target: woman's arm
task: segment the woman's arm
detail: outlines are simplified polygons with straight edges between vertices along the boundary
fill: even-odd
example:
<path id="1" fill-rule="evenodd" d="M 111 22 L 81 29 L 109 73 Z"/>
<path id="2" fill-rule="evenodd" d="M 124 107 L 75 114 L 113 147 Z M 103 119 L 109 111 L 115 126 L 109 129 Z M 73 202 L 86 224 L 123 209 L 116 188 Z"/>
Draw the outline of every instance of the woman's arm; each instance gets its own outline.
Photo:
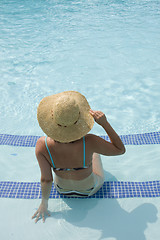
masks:
<path id="1" fill-rule="evenodd" d="M 36 147 L 36 151 L 35 149 L 37 159 L 40 167 L 41 173 L 41 183 L 42 199 L 41 203 L 38 209 L 33 216 L 32 219 L 36 217 L 35 223 L 36 222 L 37 222 L 42 215 L 43 223 L 45 220 L 45 215 L 46 213 L 49 217 L 50 215 L 47 210 L 48 208 L 48 201 L 50 194 L 52 186 L 53 178 L 51 168 L 51 166 L 44 155 L 45 147 L 43 138 L 40 138 L 37 142 Z"/>
<path id="2" fill-rule="evenodd" d="M 42 198 L 41 203 L 38 209 L 32 217 L 32 219 L 36 217 L 35 222 L 36 224 L 37 222 L 42 215 L 43 222 L 45 222 L 45 214 L 49 216 L 50 216 L 49 212 L 48 211 L 48 201 L 52 185 L 52 181 L 50 182 L 42 182 L 41 180 L 41 182 Z"/>
<path id="3" fill-rule="evenodd" d="M 124 154 L 125 152 L 125 147 L 120 138 L 113 128 L 111 126 L 107 120 L 105 115 L 103 112 L 90 110 L 90 113 L 94 118 L 97 123 L 102 126 L 108 135 L 111 141 L 111 143 L 101 138 L 94 135 L 92 136 L 93 140 L 93 145 L 97 153 L 99 153 L 105 155 L 117 155 Z"/>

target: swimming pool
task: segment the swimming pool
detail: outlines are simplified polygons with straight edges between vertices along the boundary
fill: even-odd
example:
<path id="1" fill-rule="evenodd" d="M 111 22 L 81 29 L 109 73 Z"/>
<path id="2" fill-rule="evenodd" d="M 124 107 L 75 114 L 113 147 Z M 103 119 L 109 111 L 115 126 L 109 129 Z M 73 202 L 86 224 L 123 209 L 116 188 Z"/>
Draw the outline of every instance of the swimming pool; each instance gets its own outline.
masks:
<path id="1" fill-rule="evenodd" d="M 40 101 L 44 96 L 66 90 L 74 90 L 79 91 L 86 96 L 92 108 L 104 111 L 109 121 L 120 135 L 141 134 L 160 131 L 159 123 L 160 115 L 159 107 L 160 95 L 160 84 L 159 79 L 160 71 L 160 58 L 159 54 L 160 46 L 160 35 L 159 26 L 160 22 L 159 1 L 144 0 L 140 1 L 136 0 L 120 1 L 116 0 L 104 1 L 93 0 L 65 1 L 51 0 L 31 1 L 6 0 L 0 2 L 1 19 L 0 36 L 1 34 L 0 57 L 1 68 L 0 73 L 0 89 L 1 93 L 0 104 L 1 118 L 0 122 L 1 128 L 0 134 L 8 134 L 22 136 L 26 135 L 39 136 L 43 135 L 36 120 L 36 109 Z M 159 239 L 160 235 L 158 226 L 160 222 L 158 198 L 89 199 L 85 200 L 75 200 L 51 199 L 50 208 L 53 216 L 42 226 L 40 222 L 35 226 L 30 217 L 39 204 L 39 200 L 26 199 L 1 198 L 2 214 L 1 219 L 3 230 L 1 234 L 1 239 L 19 239 L 23 233 L 25 239 L 29 239 L 36 233 L 38 239 L 62 238 L 71 239 Z M 102 158 L 105 171 L 106 181 L 113 181 L 142 182 L 159 180 L 159 161 L 160 151 L 159 144 L 127 145 L 126 155 L 118 157 Z M 0 145 L 1 151 L 1 160 L 0 181 L 38 182 L 40 177 L 38 165 L 35 159 L 33 147 L 13 146 L 9 145 Z M 99 135 L 105 134 L 99 126 L 95 125 L 92 132 Z M 8 217 L 12 222 L 7 223 Z M 9 212 L 4 212 L 7 207 Z M 30 236 L 26 233 L 30 232 Z"/>

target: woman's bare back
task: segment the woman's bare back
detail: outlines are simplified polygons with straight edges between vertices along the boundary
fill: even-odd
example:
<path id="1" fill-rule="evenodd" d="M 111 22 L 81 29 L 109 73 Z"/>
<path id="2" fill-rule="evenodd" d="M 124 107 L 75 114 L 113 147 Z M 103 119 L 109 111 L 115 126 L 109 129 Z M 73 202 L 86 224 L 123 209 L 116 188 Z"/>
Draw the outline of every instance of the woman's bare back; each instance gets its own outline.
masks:
<path id="1" fill-rule="evenodd" d="M 62 178 L 68 179 L 79 180 L 83 179 L 89 176 L 92 172 L 92 157 L 93 153 L 94 152 L 90 151 L 89 144 L 89 139 L 86 134 L 85 139 L 85 149 L 83 143 L 83 139 L 78 140 L 70 143 L 65 143 L 67 144 L 57 142 L 48 137 L 47 138 L 47 144 L 50 152 L 53 159 L 54 164 L 56 168 L 66 169 L 70 169 L 72 170 L 66 171 L 53 169 L 56 175 Z M 53 165 L 45 144 L 45 137 L 42 137 L 39 141 L 43 142 L 44 148 L 43 153 L 50 164 L 53 168 Z M 84 152 L 85 151 L 85 167 L 87 168 L 83 168 L 84 160 Z M 74 168 L 79 168 L 79 170 L 74 170 Z M 39 147 L 37 143 L 37 148 Z"/>

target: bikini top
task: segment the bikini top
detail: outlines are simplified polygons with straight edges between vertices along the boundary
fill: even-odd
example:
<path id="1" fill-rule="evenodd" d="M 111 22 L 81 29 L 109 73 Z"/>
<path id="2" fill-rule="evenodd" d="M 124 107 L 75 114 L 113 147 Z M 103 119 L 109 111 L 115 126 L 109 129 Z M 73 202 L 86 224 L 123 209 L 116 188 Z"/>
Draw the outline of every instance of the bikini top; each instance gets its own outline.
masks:
<path id="1" fill-rule="evenodd" d="M 90 167 L 91 163 L 89 166 L 85 166 L 85 137 L 83 137 L 83 167 L 77 168 L 71 168 L 73 169 L 65 168 L 56 168 L 51 154 L 47 144 L 47 136 L 45 139 L 45 144 L 51 160 L 52 161 L 53 169 L 59 171 L 73 171 L 85 169 Z"/>

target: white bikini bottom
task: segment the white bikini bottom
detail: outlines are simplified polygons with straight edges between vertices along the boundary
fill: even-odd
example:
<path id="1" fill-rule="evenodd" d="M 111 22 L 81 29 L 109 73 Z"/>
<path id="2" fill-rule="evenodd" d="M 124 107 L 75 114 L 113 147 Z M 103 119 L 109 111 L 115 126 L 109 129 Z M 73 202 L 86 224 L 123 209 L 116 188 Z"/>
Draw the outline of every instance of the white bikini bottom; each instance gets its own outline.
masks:
<path id="1" fill-rule="evenodd" d="M 102 186 L 104 182 L 104 178 L 100 176 L 93 173 L 90 176 L 82 180 L 72 180 L 64 179 L 59 177 L 54 179 L 54 184 L 56 189 L 59 193 L 67 196 L 76 197 L 87 197 L 92 195 L 96 193 Z M 57 182 L 56 180 L 57 178 Z"/>

